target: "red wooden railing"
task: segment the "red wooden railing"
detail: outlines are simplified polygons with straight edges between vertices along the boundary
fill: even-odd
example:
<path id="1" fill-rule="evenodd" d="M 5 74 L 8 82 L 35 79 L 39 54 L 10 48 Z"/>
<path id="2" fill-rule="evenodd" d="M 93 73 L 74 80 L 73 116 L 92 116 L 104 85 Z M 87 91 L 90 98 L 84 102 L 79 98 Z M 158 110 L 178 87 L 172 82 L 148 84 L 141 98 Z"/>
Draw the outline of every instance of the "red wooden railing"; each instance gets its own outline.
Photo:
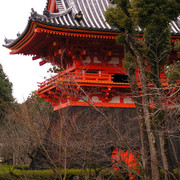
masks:
<path id="1" fill-rule="evenodd" d="M 92 83 L 95 82 L 93 83 L 102 82 L 106 83 L 109 82 L 113 82 L 112 79 L 113 79 L 112 74 L 101 74 L 95 73 L 97 74 L 82 72 L 73 72 L 69 73 L 65 75 L 59 74 L 53 77 L 48 79 L 45 81 L 41 83 L 39 83 L 39 87 L 41 88 L 50 84 L 54 83 L 56 81 L 68 81 L 72 83 L 74 82 L 72 81 L 77 82 L 88 82 Z"/>
<path id="2" fill-rule="evenodd" d="M 61 82 L 80 83 L 113 83 L 113 74 L 107 74 L 101 73 L 103 74 L 96 73 L 78 72 L 70 72 L 65 74 L 65 72 L 63 72 L 63 73 L 55 75 L 55 76 L 50 78 L 43 82 L 38 85 L 41 88 L 51 84 L 53 85 L 56 82 Z M 163 86 L 167 86 L 168 85 L 167 80 L 162 78 L 162 82 L 161 80 Z M 150 87 L 154 85 L 150 84 L 149 84 Z"/>

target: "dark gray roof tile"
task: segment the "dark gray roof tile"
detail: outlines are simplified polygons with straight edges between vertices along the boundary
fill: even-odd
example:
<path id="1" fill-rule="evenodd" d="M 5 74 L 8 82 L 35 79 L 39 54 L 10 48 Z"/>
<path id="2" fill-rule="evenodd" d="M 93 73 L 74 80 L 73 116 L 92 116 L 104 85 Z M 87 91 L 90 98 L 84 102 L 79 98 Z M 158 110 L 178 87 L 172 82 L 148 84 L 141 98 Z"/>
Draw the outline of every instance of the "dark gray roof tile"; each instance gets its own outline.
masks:
<path id="1" fill-rule="evenodd" d="M 59 12 L 57 13 L 51 13 L 47 16 L 45 18 L 45 15 L 41 15 L 35 12 L 33 12 L 31 17 L 33 21 L 35 21 L 48 24 L 48 25 L 71 28 L 87 29 L 91 30 L 108 31 L 117 31 L 117 29 L 109 26 L 107 22 L 105 21 L 104 12 L 110 4 L 109 4 L 108 0 L 56 0 L 56 2 Z M 74 19 L 76 13 L 80 12 L 78 11 L 81 11 L 83 15 L 83 20 L 79 22 Z"/>
<path id="2" fill-rule="evenodd" d="M 33 15 L 34 21 L 43 22 L 47 22 L 48 24 L 49 25 L 63 27 L 71 28 L 86 29 L 92 30 L 107 31 L 118 31 L 118 29 L 111 27 L 106 21 L 104 15 L 105 10 L 110 6 L 110 4 L 108 0 L 56 0 L 57 8 L 58 6 L 59 13 L 50 13 L 49 17 L 43 18 L 45 17 L 40 15 L 33 11 Z M 177 22 L 173 21 L 170 23 L 171 27 L 171 33 L 175 35 L 179 35 L 180 33 L 180 16 L 177 21 Z M 80 12 L 78 11 L 81 11 L 83 15 L 83 20 L 79 22 L 74 19 L 76 13 Z M 138 32 L 142 31 L 140 30 L 142 29 L 138 28 Z"/>

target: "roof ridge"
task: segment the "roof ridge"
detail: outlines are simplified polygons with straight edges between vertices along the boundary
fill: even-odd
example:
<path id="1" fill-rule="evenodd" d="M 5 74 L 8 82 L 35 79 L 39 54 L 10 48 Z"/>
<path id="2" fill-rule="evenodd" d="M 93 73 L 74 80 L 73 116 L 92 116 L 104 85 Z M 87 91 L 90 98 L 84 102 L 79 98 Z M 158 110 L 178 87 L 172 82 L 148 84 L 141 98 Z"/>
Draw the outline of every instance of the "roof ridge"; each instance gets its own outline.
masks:
<path id="1" fill-rule="evenodd" d="M 76 6 L 74 0 L 68 0 L 68 4 L 73 7 L 74 13 L 78 13 L 77 7 Z"/>
<path id="2" fill-rule="evenodd" d="M 49 18 L 53 18 L 63 16 L 72 12 L 72 8 L 74 8 L 72 6 L 67 9 L 61 12 L 55 13 L 50 13 L 50 14 Z"/>
<path id="3" fill-rule="evenodd" d="M 63 5 L 62 0 L 55 0 L 57 8 L 58 8 L 59 12 L 66 10 L 65 9 L 65 7 Z"/>
<path id="4" fill-rule="evenodd" d="M 49 19 L 59 17 L 64 16 L 71 13 L 73 8 L 72 6 L 67 9 L 61 12 L 55 13 L 51 13 L 48 11 L 47 13 L 47 10 L 44 10 L 43 15 L 39 14 L 35 11 L 34 11 L 33 7 L 31 10 L 31 14 L 30 19 L 43 19 L 41 18 L 45 19 Z"/>

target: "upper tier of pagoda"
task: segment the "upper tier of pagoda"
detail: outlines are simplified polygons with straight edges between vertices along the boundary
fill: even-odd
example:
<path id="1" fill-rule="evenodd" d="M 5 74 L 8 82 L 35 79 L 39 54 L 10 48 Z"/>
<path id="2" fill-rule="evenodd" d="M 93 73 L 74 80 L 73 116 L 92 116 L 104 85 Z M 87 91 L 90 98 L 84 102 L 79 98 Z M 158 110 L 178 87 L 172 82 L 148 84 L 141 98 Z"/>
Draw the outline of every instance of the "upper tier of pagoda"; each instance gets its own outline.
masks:
<path id="1" fill-rule="evenodd" d="M 91 35 L 95 35 L 100 38 L 107 34 L 113 36 L 118 35 L 118 29 L 112 27 L 105 21 L 104 13 L 110 5 L 109 0 L 48 0 L 46 6 L 42 15 L 38 13 L 32 9 L 31 15 L 25 30 L 17 39 L 13 40 L 5 40 L 6 44 L 4 46 L 12 50 L 11 54 L 39 55 L 32 46 L 37 43 L 36 38 L 39 39 L 36 35 L 38 28 L 42 28 L 46 30 L 53 30 L 49 33 L 55 33 L 67 34 L 67 36 L 77 36 L 84 35 L 86 36 Z M 174 21 L 170 22 L 171 27 L 172 39 L 180 39 L 180 17 L 178 17 L 176 22 Z M 140 28 L 136 30 L 140 33 L 141 29 Z M 31 45 L 31 50 L 26 50 L 30 47 Z M 41 47 L 38 43 L 38 48 Z M 40 40 L 44 38 L 45 37 L 41 37 Z"/>

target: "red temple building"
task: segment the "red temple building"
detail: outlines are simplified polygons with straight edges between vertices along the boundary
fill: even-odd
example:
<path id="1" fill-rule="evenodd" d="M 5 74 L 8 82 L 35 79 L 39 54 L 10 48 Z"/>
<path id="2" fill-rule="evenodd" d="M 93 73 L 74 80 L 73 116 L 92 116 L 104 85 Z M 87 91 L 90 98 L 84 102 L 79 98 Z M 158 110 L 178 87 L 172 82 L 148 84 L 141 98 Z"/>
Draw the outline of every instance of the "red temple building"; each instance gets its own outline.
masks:
<path id="1" fill-rule="evenodd" d="M 110 5 L 109 0 L 48 0 L 44 11 L 42 15 L 32 9 L 31 15 L 24 31 L 14 40 L 6 40 L 5 47 L 11 50 L 10 54 L 32 55 L 32 60 L 40 60 L 39 65 L 41 66 L 46 63 L 51 63 L 55 67 L 57 74 L 53 77 L 39 84 L 39 88 L 36 93 L 54 106 L 54 111 L 67 107 L 87 107 L 91 104 L 98 107 L 103 107 L 124 109 L 135 108 L 126 72 L 122 65 L 124 56 L 123 47 L 116 44 L 115 39 L 119 33 L 118 29 L 112 27 L 105 21 L 104 13 Z M 180 39 L 180 17 L 177 22 L 171 22 L 172 43 L 175 41 Z M 172 62 L 177 60 L 177 56 L 172 53 L 170 59 Z M 167 86 L 167 82 L 165 80 L 162 72 L 162 78 L 163 86 Z M 137 68 L 136 73 L 137 80 L 139 80 L 139 71 Z M 140 40 L 143 36 L 139 36 Z"/>
<path id="2" fill-rule="evenodd" d="M 59 69 L 57 75 L 41 83 L 37 92 L 40 98 L 43 98 L 54 106 L 54 110 L 60 109 L 69 106 L 90 106 L 86 101 L 87 101 L 99 107 L 107 107 L 134 108 L 133 98 L 132 98 L 125 70 L 122 65 L 123 57 L 123 47 L 121 47 L 115 43 L 115 39 L 118 34 L 118 30 L 109 26 L 105 20 L 104 13 L 109 5 L 108 0 L 92 0 L 88 1 L 80 0 L 48 0 L 46 7 L 42 15 L 39 14 L 32 9 L 31 15 L 25 30 L 18 38 L 13 41 L 8 42 L 5 46 L 11 50 L 10 54 L 16 54 L 31 55 L 33 60 L 41 59 L 40 66 L 46 63 L 51 63 Z M 171 22 L 172 42 L 180 38 L 180 29 L 179 22 Z M 138 78 L 138 68 L 137 70 L 137 80 Z M 85 94 L 89 96 L 88 100 Z"/>

